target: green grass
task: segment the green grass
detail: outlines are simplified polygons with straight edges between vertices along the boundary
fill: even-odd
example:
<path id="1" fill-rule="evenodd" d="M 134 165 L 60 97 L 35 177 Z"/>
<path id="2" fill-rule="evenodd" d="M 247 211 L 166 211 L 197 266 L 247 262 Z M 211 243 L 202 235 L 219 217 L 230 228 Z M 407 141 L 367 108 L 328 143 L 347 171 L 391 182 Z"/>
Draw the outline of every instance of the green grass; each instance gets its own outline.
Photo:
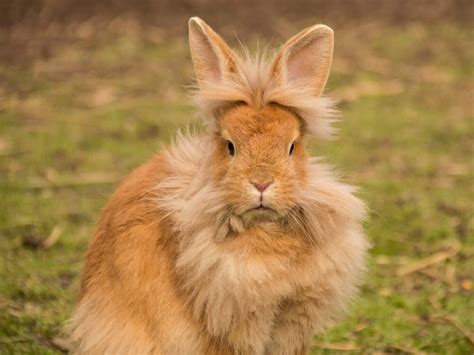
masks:
<path id="1" fill-rule="evenodd" d="M 347 180 L 362 187 L 360 191 L 372 210 L 366 229 L 373 243 L 367 282 L 347 317 L 315 341 L 314 353 L 342 352 L 344 348 L 357 353 L 435 353 L 468 354 L 474 350 L 466 335 L 474 329 L 474 302 L 471 286 L 474 277 L 473 178 L 473 134 L 472 79 L 474 68 L 469 28 L 450 24 L 438 24 L 432 27 L 408 26 L 401 28 L 372 27 L 337 31 L 336 56 L 328 92 L 340 98 L 343 115 L 339 140 L 332 142 L 311 142 L 312 154 L 325 156 L 343 172 Z M 106 31 L 102 34 L 77 35 L 73 40 L 54 45 L 50 56 L 30 64 L 0 63 L 0 353 L 50 354 L 58 351 L 50 339 L 63 336 L 63 328 L 76 299 L 85 250 L 101 209 L 118 181 L 171 140 L 177 128 L 196 121 L 184 87 L 191 82 L 192 70 L 187 47 L 183 39 L 156 40 L 132 28 L 128 31 Z M 443 251 L 451 251 L 461 244 L 454 256 L 404 276 L 396 275 L 399 268 Z M 27 237 L 46 238 L 56 226 L 64 229 L 59 241 L 47 250 L 30 248 L 24 245 Z"/>

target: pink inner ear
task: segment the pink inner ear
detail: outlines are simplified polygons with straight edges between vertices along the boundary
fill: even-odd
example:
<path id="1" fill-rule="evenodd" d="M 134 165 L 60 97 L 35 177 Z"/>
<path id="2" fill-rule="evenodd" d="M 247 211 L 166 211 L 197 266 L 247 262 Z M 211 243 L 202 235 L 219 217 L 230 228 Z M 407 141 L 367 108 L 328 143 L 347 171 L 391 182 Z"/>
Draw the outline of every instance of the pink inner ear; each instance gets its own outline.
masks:
<path id="1" fill-rule="evenodd" d="M 218 58 L 217 57 L 214 53 L 209 53 L 208 57 L 204 59 L 206 60 L 206 61 L 205 65 L 208 70 L 207 69 L 208 75 L 209 77 L 204 79 L 206 80 L 217 81 L 221 80 L 221 71 Z"/>
<path id="2" fill-rule="evenodd" d="M 200 33 L 201 38 L 201 42 L 197 42 L 195 45 L 197 51 L 199 55 L 195 60 L 197 67 L 196 69 L 201 72 L 206 73 L 204 77 L 200 78 L 201 80 L 212 81 L 216 81 L 220 80 L 221 76 L 221 71 L 219 63 L 219 60 L 212 47 L 212 45 L 209 41 L 204 35 Z"/>
<path id="3" fill-rule="evenodd" d="M 298 49 L 296 53 L 291 53 L 288 59 L 287 65 L 288 75 L 288 80 L 292 81 L 293 80 L 299 81 L 300 80 L 308 80 L 314 74 L 315 68 L 313 68 L 314 62 L 316 59 L 314 53 L 312 53 L 310 45 L 307 45 L 302 48 Z"/>
<path id="4" fill-rule="evenodd" d="M 316 94 L 320 95 L 325 86 L 331 63 L 332 53 L 332 46 L 330 38 L 319 34 L 315 34 L 309 38 L 303 38 L 291 48 L 285 64 L 286 74 L 286 78 L 288 82 L 303 83 L 307 83 L 313 86 Z"/>

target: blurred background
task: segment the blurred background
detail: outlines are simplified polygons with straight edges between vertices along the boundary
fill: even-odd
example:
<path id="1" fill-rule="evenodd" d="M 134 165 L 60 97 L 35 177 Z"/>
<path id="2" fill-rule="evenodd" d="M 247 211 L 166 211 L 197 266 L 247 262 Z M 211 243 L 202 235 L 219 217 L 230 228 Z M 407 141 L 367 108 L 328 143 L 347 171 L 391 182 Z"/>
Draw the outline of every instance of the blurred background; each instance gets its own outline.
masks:
<path id="1" fill-rule="evenodd" d="M 78 295 L 84 253 L 104 203 L 122 178 L 172 140 L 177 128 L 189 124 L 200 127 L 186 90 L 194 78 L 186 38 L 188 17 L 200 16 L 236 46 L 239 39 L 253 48 L 269 44 L 274 48 L 305 26 L 323 22 L 335 29 L 336 43 L 334 64 L 326 92 L 341 102 L 340 140 L 332 142 L 311 141 L 312 154 L 324 156 L 342 172 L 346 181 L 362 186 L 360 194 L 372 209 L 366 229 L 373 243 L 368 280 L 346 318 L 314 341 L 313 353 L 421 354 L 426 353 L 468 354 L 474 351 L 474 299 L 472 294 L 474 266 L 473 190 L 474 160 L 473 98 L 474 48 L 473 42 L 474 4 L 473 0 L 399 0 L 272 1 L 150 0 L 144 1 L 92 0 L 13 0 L 0 2 L 0 354 L 26 353 L 43 354 L 67 352 L 69 347 L 63 328 Z"/>

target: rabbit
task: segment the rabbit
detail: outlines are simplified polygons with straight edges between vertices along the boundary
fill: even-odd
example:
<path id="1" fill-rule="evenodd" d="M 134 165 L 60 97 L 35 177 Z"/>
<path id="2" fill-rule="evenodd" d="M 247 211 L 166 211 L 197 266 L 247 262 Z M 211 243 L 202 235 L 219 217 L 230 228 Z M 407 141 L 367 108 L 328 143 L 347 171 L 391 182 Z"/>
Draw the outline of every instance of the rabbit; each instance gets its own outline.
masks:
<path id="1" fill-rule="evenodd" d="M 305 29 L 287 41 L 272 58 L 267 54 L 252 56 L 246 51 L 238 55 L 201 18 L 193 17 L 189 20 L 189 43 L 197 81 L 197 88 L 194 97 L 207 128 L 203 135 L 179 134 L 175 143 L 135 170 L 121 185 L 105 207 L 87 253 L 79 300 L 71 318 L 69 327 L 76 354 L 303 354 L 310 350 L 312 338 L 338 319 L 360 287 L 366 268 L 366 255 L 370 245 L 364 233 L 362 224 L 366 217 L 366 205 L 355 196 L 356 188 L 338 181 L 332 170 L 318 159 L 309 157 L 305 147 L 309 137 L 328 138 L 332 135 L 331 123 L 334 119 L 333 101 L 321 96 L 331 67 L 333 52 L 333 31 L 325 25 L 316 25 Z"/>

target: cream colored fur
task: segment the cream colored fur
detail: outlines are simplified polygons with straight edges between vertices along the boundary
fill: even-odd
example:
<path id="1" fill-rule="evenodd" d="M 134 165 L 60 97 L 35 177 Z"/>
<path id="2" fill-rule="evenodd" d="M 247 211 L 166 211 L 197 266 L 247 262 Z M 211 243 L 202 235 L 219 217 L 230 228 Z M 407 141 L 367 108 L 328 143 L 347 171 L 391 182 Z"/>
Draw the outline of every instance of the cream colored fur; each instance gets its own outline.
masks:
<path id="1" fill-rule="evenodd" d="M 234 227 L 228 217 L 224 194 L 208 180 L 206 171 L 213 162 L 201 159 L 210 148 L 205 139 L 181 137 L 175 149 L 169 152 L 167 157 L 175 169 L 173 175 L 181 178 L 165 181 L 158 186 L 165 196 L 159 204 L 175 218 L 177 232 L 183 237 L 180 241 L 181 252 L 176 265 L 177 273 L 183 273 L 185 282 L 182 286 L 189 298 L 188 302 L 196 319 L 205 318 L 208 332 L 217 337 L 233 337 L 242 353 L 262 353 L 277 354 L 289 354 L 305 348 L 311 334 L 323 329 L 342 310 L 353 295 L 365 268 L 364 257 L 368 246 L 359 222 L 365 215 L 365 208 L 362 202 L 352 195 L 354 188 L 337 182 L 328 168 L 314 159 L 309 163 L 311 175 L 309 182 L 298 191 L 296 204 L 305 210 L 304 227 L 317 246 L 309 251 L 307 262 L 295 265 L 291 251 L 286 255 L 276 255 L 266 260 L 253 259 L 251 254 L 242 250 L 232 253 L 221 249 L 214 239 Z M 281 232 L 273 223 L 261 226 L 264 232 L 277 234 Z M 189 162 L 195 162 L 190 169 Z"/>
<path id="2" fill-rule="evenodd" d="M 307 158 L 304 151 L 304 133 L 328 136 L 328 102 L 319 97 L 326 80 L 330 65 L 327 53 L 321 58 L 326 68 L 317 73 L 303 61 L 302 68 L 292 64 L 291 81 L 284 72 L 288 55 L 297 55 L 298 45 L 313 56 L 321 45 L 332 54 L 332 31 L 320 26 L 309 28 L 287 42 L 274 62 L 240 60 L 202 20 L 193 18 L 190 25 L 192 48 L 198 80 L 200 88 L 196 96 L 211 128 L 207 136 L 180 135 L 175 145 L 139 168 L 124 182 L 106 207 L 89 249 L 80 300 L 71 320 L 70 332 L 79 354 L 302 354 L 309 350 L 312 336 L 325 328 L 345 309 L 357 290 L 365 269 L 365 256 L 368 246 L 361 225 L 366 213 L 364 204 L 353 195 L 355 189 L 337 181 L 330 169 L 315 158 Z M 268 190 L 260 195 L 247 180 L 256 178 L 274 181 Z M 247 212 L 258 196 L 271 208 L 268 212 Z M 236 144 L 235 160 L 225 151 L 229 137 L 249 144 Z M 248 132 L 246 126 L 253 115 L 262 122 Z M 308 78 L 298 82 L 298 72 L 319 82 L 311 86 L 306 85 Z M 295 157 L 288 157 L 286 146 L 295 139 Z M 242 100 L 236 108 L 231 105 Z"/>

